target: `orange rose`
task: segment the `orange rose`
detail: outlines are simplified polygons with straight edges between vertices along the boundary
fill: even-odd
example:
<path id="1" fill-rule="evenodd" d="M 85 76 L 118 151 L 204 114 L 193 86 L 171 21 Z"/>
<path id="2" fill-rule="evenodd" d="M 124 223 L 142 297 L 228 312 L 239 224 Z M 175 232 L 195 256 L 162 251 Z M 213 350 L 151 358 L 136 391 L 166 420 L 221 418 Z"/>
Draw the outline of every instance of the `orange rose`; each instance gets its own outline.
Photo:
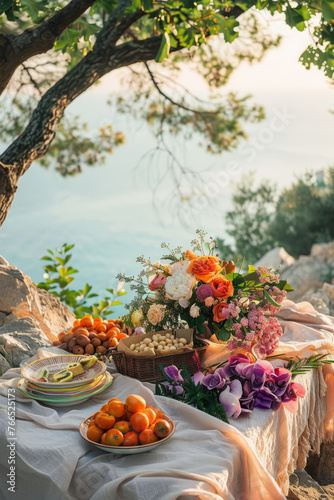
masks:
<path id="1" fill-rule="evenodd" d="M 234 290 L 234 288 L 232 282 L 223 276 L 219 275 L 209 282 L 209 284 L 213 291 L 214 297 L 218 298 L 219 300 L 226 299 L 229 297 L 233 296 Z"/>
<path id="2" fill-rule="evenodd" d="M 210 281 L 222 269 L 219 263 L 219 258 L 212 256 L 202 256 L 196 258 L 191 261 L 187 269 L 187 273 L 195 275 L 196 279 L 201 281 L 206 282 Z"/>
<path id="3" fill-rule="evenodd" d="M 186 258 L 190 260 L 193 260 L 197 258 L 197 255 L 192 252 L 189 250 L 187 250 L 186 253 Z"/>
<path id="4" fill-rule="evenodd" d="M 226 319 L 227 318 L 223 317 L 222 312 L 223 309 L 228 307 L 227 303 L 225 302 L 221 302 L 219 303 L 213 307 L 213 315 L 214 313 L 213 320 L 218 323 L 219 323 L 222 321 Z"/>

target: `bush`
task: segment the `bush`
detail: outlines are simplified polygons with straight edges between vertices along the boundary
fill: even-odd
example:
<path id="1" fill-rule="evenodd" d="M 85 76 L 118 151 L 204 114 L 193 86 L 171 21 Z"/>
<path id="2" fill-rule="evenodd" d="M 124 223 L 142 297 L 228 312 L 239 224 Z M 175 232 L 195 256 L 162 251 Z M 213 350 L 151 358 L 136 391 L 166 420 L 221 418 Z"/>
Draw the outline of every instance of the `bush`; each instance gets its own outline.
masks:
<path id="1" fill-rule="evenodd" d="M 282 246 L 294 257 L 309 254 L 313 244 L 328 242 L 334 240 L 334 168 L 330 168 L 325 172 L 327 179 L 323 180 L 310 172 L 300 178 L 290 187 L 284 189 L 279 195 L 277 186 L 266 180 L 256 186 L 254 173 L 244 179 L 237 187 L 233 197 L 233 210 L 227 213 L 226 220 L 228 234 L 232 236 L 234 241 L 234 245 L 226 247 L 224 240 L 217 238 L 220 251 L 224 259 L 244 256 L 248 262 L 255 262 L 268 251 L 274 247 Z"/>
<path id="2" fill-rule="evenodd" d="M 41 260 L 50 262 L 42 268 L 45 270 L 43 277 L 45 281 L 38 283 L 36 287 L 42 288 L 57 297 L 72 310 L 77 318 L 81 318 L 86 314 L 90 314 L 96 317 L 98 316 L 105 317 L 115 312 L 109 308 L 112 306 L 123 305 L 117 298 L 127 293 L 123 288 L 123 282 L 119 283 L 116 289 L 106 289 L 107 295 L 98 302 L 91 303 L 98 295 L 92 291 L 92 286 L 87 283 L 83 289 L 70 289 L 69 286 L 74 280 L 73 274 L 78 273 L 77 269 L 67 265 L 72 257 L 70 250 L 75 246 L 74 244 L 68 245 L 64 243 L 61 248 L 56 248 L 56 254 L 50 249 L 46 250 L 49 254 L 42 257 Z"/>

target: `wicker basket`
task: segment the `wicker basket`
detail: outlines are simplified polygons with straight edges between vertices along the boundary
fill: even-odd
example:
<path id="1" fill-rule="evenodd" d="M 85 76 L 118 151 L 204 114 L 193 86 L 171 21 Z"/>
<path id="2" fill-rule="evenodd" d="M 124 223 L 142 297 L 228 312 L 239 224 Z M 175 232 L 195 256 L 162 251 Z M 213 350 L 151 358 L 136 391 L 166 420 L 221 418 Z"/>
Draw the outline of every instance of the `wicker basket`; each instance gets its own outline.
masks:
<path id="1" fill-rule="evenodd" d="M 163 380 L 164 378 L 161 372 L 160 365 L 166 366 L 173 365 L 177 366 L 180 370 L 182 363 L 186 366 L 191 375 L 198 371 L 198 363 L 195 358 L 196 352 L 200 361 L 201 361 L 208 346 L 207 342 L 203 339 L 197 339 L 197 344 L 201 345 L 195 349 L 190 350 L 177 354 L 173 354 L 161 356 L 147 357 L 129 356 L 122 352 L 114 351 L 108 352 L 115 364 L 117 371 L 123 375 L 138 379 L 143 382 L 154 382 L 157 380 Z"/>

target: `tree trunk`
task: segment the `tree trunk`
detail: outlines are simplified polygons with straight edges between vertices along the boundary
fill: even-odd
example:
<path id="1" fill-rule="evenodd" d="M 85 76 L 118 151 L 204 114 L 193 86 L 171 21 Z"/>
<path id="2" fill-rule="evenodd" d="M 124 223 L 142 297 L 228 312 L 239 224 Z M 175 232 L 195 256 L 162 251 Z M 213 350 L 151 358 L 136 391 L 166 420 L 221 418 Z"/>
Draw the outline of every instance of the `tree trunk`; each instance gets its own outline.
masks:
<path id="1" fill-rule="evenodd" d="M 16 192 L 18 187 L 18 179 L 15 174 L 15 170 L 16 170 L 14 166 L 7 166 L 0 162 L 0 226 L 2 225 L 5 219 L 13 201 Z"/>

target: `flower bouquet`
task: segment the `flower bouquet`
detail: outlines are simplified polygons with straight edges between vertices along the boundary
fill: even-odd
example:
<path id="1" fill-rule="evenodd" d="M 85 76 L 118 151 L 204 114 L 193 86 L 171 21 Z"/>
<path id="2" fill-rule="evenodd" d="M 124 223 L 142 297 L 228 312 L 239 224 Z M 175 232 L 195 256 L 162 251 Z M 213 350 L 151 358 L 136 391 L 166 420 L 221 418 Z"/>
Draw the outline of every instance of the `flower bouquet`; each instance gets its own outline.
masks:
<path id="1" fill-rule="evenodd" d="M 248 265 L 248 273 L 241 275 L 241 270 L 237 271 L 234 262 L 220 259 L 218 254 L 213 255 L 217 248 L 215 240 L 205 241 L 205 232 L 197 230 L 198 238 L 191 242 L 192 250 L 183 250 L 180 246 L 173 251 L 165 242 L 160 246 L 168 251 L 159 262 L 152 263 L 150 259 L 140 257 L 136 260 L 143 265 L 143 270 L 137 278 L 118 275 L 119 280 L 131 283 L 131 288 L 136 291 L 136 296 L 129 306 L 129 314 L 122 318 L 127 325 L 136 328 L 135 333 L 174 328 L 196 328 L 200 334 L 205 334 L 208 328 L 217 340 L 225 342 L 231 351 L 240 347 L 247 351 L 252 351 L 259 358 L 264 358 L 272 353 L 278 345 L 283 330 L 273 315 L 280 307 L 288 291 L 293 290 L 286 280 L 280 280 L 277 272 L 262 266 L 257 269 Z"/>
<path id="2" fill-rule="evenodd" d="M 286 358 L 270 362 L 266 360 L 256 359 L 249 352 L 247 355 L 239 354 L 230 357 L 229 361 L 218 366 L 213 373 L 198 371 L 192 378 L 184 365 L 179 369 L 175 366 L 160 367 L 165 379 L 165 382 L 156 382 L 156 394 L 176 399 L 199 409 L 226 422 L 230 417 L 237 418 L 242 414 L 251 414 L 253 409 L 278 411 L 282 406 L 294 413 L 298 406 L 298 397 L 303 398 L 306 392 L 304 386 L 294 380 L 296 376 L 325 365 L 334 363 L 333 359 L 325 359 L 330 353 L 320 354 L 299 360 Z"/>

